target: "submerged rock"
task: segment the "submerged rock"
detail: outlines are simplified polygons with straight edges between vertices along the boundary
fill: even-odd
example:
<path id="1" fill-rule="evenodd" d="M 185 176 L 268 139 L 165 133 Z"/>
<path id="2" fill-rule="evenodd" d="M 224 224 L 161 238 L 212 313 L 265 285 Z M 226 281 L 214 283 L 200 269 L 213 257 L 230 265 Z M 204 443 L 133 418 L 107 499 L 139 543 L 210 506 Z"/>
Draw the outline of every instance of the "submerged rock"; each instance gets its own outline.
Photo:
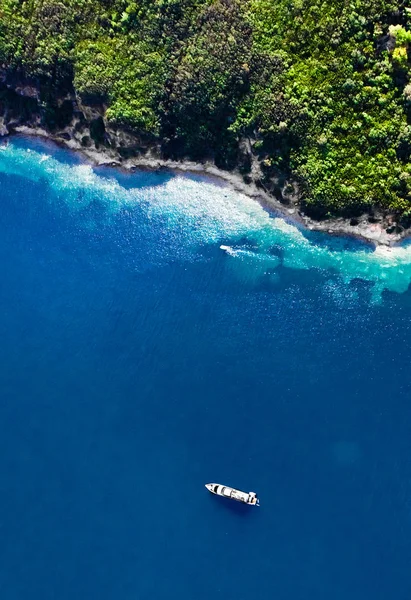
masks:
<path id="1" fill-rule="evenodd" d="M 3 137 L 9 135 L 9 130 L 7 126 L 4 122 L 4 118 L 2 117 L 0 117 L 0 137 Z"/>

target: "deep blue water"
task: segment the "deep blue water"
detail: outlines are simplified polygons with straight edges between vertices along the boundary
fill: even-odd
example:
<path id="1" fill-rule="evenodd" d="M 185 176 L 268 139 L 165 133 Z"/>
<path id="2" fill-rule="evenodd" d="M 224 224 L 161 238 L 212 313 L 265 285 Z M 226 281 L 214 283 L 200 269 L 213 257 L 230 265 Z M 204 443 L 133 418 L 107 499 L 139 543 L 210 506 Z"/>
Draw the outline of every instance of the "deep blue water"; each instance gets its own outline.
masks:
<path id="1" fill-rule="evenodd" d="M 411 593 L 411 414 L 410 378 L 411 256 L 409 247 L 381 257 L 354 243 L 305 234 L 264 212 L 256 203 L 199 179 L 140 173 L 132 176 L 101 169 L 94 172 L 69 153 L 20 139 L 0 151 L 0 337 L 0 595 L 2 600 L 155 599 L 205 600 L 211 598 L 309 600 L 409 600 Z M 203 486 L 211 480 L 259 492 L 261 508 L 248 508 L 211 496 Z M 220 243 L 234 246 L 234 257 L 219 249 Z"/>

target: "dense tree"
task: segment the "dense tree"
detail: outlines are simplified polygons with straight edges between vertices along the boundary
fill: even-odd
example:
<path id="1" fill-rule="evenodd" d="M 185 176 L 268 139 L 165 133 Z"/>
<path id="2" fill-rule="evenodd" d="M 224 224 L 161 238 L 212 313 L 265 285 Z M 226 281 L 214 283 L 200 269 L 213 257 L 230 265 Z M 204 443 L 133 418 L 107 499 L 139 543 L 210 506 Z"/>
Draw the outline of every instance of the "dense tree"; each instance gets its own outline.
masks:
<path id="1" fill-rule="evenodd" d="M 42 101 L 51 111 L 57 91 L 72 87 L 84 103 L 105 105 L 107 120 L 161 138 L 166 153 L 197 157 L 213 155 L 221 166 L 232 167 L 238 158 L 238 146 L 242 138 L 250 138 L 266 168 L 290 169 L 300 179 L 306 209 L 316 215 L 349 214 L 377 205 L 411 216 L 411 92 L 410 73 L 411 43 L 410 10 L 402 3 L 387 0 L 0 0 L 0 62 L 10 75 L 18 73 L 35 79 L 42 91 Z"/>

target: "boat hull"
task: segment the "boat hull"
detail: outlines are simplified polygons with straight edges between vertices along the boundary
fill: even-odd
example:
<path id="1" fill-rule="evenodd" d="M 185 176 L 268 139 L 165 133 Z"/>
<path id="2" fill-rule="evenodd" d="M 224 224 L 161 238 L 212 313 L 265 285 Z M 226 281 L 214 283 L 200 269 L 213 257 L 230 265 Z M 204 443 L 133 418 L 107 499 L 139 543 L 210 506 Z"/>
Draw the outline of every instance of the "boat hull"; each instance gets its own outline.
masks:
<path id="1" fill-rule="evenodd" d="M 209 483 L 204 486 L 213 494 L 248 505 L 255 506 L 259 506 L 259 500 L 255 492 L 244 492 L 235 488 L 230 487 L 215 483 Z"/>

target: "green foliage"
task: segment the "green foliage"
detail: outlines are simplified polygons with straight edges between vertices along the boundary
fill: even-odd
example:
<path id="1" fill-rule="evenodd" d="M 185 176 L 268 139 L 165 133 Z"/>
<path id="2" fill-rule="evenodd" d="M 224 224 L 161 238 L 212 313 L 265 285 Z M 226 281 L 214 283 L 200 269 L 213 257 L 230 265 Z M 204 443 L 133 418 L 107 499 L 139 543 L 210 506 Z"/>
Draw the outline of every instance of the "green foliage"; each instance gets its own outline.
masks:
<path id="1" fill-rule="evenodd" d="M 409 180 L 411 146 L 408 131 L 409 108 L 411 91 L 407 85 L 409 75 L 408 46 L 411 34 L 406 26 L 392 23 L 396 18 L 401 23 L 407 22 L 406 10 L 398 12 L 395 3 L 383 0 L 361 0 L 349 3 L 342 0 L 293 0 L 251 0 L 247 15 L 253 26 L 255 46 L 274 55 L 280 49 L 286 53 L 289 68 L 286 73 L 285 95 L 306 117 L 304 130 L 291 148 L 290 167 L 300 178 L 305 193 L 304 204 L 315 215 L 350 214 L 375 205 L 403 212 L 411 200 Z"/>
<path id="2" fill-rule="evenodd" d="M 376 205 L 411 215 L 411 27 L 408 9 L 392 0 L 0 0 L 0 61 L 10 73 L 20 72 L 39 81 L 46 103 L 57 89 L 73 86 L 83 103 L 97 103 L 106 107 L 106 118 L 111 122 L 161 137 L 166 152 L 194 156 L 214 155 L 221 166 L 232 166 L 237 162 L 240 138 L 250 137 L 268 173 L 273 166 L 289 170 L 300 178 L 306 209 L 317 215 L 348 214 Z"/>
<path id="3" fill-rule="evenodd" d="M 192 155 L 214 147 L 221 136 L 229 138 L 229 126 L 234 121 L 238 102 L 246 94 L 250 84 L 251 41 L 251 29 L 243 19 L 240 10 L 240 4 L 227 0 L 217 0 L 202 13 L 197 25 L 198 31 L 187 41 L 172 78 L 168 105 L 171 119 L 176 128 L 175 135 L 185 142 L 187 149 Z"/>
<path id="4" fill-rule="evenodd" d="M 85 102 L 99 102 L 108 104 L 106 115 L 109 120 L 120 124 L 155 133 L 159 133 L 159 117 L 156 111 L 156 107 L 163 90 L 162 85 L 165 77 L 163 57 L 141 42 L 136 41 L 129 43 L 124 33 L 115 37 L 99 38 L 96 42 L 80 43 L 76 48 L 74 55 L 75 74 L 74 79 L 74 85 L 77 92 Z"/>

